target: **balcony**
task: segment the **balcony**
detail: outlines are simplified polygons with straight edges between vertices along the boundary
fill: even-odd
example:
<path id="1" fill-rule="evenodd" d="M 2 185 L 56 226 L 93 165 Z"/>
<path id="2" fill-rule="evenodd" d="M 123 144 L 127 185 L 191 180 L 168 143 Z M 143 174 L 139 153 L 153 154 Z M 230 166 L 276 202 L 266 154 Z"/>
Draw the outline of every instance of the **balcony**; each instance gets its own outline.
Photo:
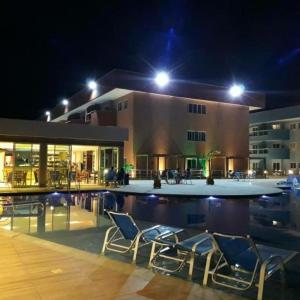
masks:
<path id="1" fill-rule="evenodd" d="M 262 148 L 260 149 L 251 149 L 249 150 L 249 154 L 251 158 L 257 157 L 258 158 L 279 159 L 289 159 L 289 149 L 287 148 Z"/>
<path id="2" fill-rule="evenodd" d="M 250 133 L 249 137 L 250 139 L 250 141 L 258 141 L 277 140 L 289 140 L 289 133 L 290 133 L 289 129 L 268 129 L 264 130 L 258 130 Z"/>

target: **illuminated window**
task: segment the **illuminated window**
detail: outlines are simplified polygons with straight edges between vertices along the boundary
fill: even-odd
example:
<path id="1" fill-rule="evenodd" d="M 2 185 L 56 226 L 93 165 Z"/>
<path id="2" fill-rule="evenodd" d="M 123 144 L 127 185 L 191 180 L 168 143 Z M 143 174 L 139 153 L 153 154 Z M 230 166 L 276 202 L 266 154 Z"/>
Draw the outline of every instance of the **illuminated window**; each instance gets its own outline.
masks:
<path id="1" fill-rule="evenodd" d="M 280 124 L 272 124 L 272 129 L 276 129 L 274 130 L 279 129 L 280 129 Z"/>

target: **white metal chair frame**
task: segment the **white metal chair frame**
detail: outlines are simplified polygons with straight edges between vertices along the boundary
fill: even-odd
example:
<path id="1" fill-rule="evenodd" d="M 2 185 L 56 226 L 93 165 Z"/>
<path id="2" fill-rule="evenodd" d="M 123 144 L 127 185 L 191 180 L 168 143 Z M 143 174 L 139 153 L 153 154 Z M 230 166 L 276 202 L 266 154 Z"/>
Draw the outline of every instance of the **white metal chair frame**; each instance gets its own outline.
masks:
<path id="1" fill-rule="evenodd" d="M 284 268 L 284 264 L 297 254 L 295 252 L 284 261 L 282 259 L 279 255 L 274 255 L 263 261 L 260 256 L 258 251 L 253 241 L 250 236 L 245 237 L 237 236 L 230 236 L 231 237 L 242 238 L 248 240 L 250 245 L 257 257 L 257 260 L 253 272 L 246 271 L 236 266 L 231 266 L 226 260 L 222 251 L 218 247 L 218 242 L 214 239 L 216 247 L 211 250 L 208 254 L 206 262 L 203 284 L 205 286 L 207 286 L 208 280 L 208 276 L 211 275 L 212 281 L 217 284 L 223 286 L 231 288 L 238 290 L 246 290 L 253 286 L 254 283 L 258 290 L 257 300 L 262 300 L 263 296 L 264 282 L 273 275 L 276 271 L 281 270 L 281 279 L 283 283 L 285 283 Z M 228 266 L 231 270 L 240 272 L 250 274 L 251 278 L 250 280 L 240 279 L 239 278 L 218 273 L 218 271 L 224 267 L 224 266 Z M 221 254 L 215 267 L 211 269 L 210 268 L 212 256 L 218 252 Z M 218 281 L 218 277 L 229 280 L 238 284 L 243 284 L 244 287 L 232 284 L 227 284 L 223 282 Z M 276 267 L 267 273 L 267 268 L 270 263 L 274 263 L 276 260 L 278 263 L 277 267 Z M 255 283 L 256 276 L 259 271 L 258 283 Z M 216 234 L 219 236 L 229 237 L 229 236 L 224 234 Z"/>
<path id="2" fill-rule="evenodd" d="M 164 233 L 160 233 L 158 229 L 161 225 L 156 225 L 152 227 L 142 230 L 140 230 L 136 224 L 131 216 L 127 212 L 126 214 L 122 213 L 118 213 L 114 212 L 114 214 L 125 215 L 129 218 L 132 223 L 136 228 L 138 232 L 134 239 L 130 240 L 126 239 L 112 217 L 111 218 L 110 212 L 107 212 L 110 218 L 114 225 L 106 230 L 105 238 L 103 244 L 101 253 L 105 256 L 105 251 L 106 249 L 110 251 L 119 253 L 124 254 L 128 252 L 133 251 L 132 263 L 136 263 L 137 253 L 140 248 L 150 244 L 152 240 L 148 241 L 144 239 L 145 233 L 155 230 L 158 232 L 156 239 L 169 237 L 174 236 L 177 240 L 177 234 L 173 232 Z M 118 241 L 130 241 L 128 246 L 115 243 Z M 141 240 L 144 242 L 140 245 Z"/>
<path id="3" fill-rule="evenodd" d="M 209 251 L 204 252 L 200 254 L 200 253 L 196 252 L 197 247 L 202 243 L 211 238 L 210 237 L 200 240 L 193 245 L 191 251 L 185 250 L 187 251 L 176 249 L 176 251 L 178 256 L 183 256 L 183 258 L 178 257 L 174 257 L 167 255 L 162 254 L 171 248 L 169 247 L 175 247 L 178 242 L 178 239 L 176 235 L 176 244 L 167 243 L 163 241 L 159 241 L 157 240 L 153 241 L 152 246 L 148 267 L 152 268 L 170 273 L 174 273 L 179 272 L 187 263 L 189 266 L 188 275 L 188 279 L 191 280 L 192 278 L 194 268 L 195 258 L 197 256 L 205 256 Z M 179 266 L 173 269 L 171 269 L 164 267 L 157 267 L 154 263 L 158 256 L 165 259 L 179 262 Z M 156 251 L 157 246 L 160 248 Z"/>

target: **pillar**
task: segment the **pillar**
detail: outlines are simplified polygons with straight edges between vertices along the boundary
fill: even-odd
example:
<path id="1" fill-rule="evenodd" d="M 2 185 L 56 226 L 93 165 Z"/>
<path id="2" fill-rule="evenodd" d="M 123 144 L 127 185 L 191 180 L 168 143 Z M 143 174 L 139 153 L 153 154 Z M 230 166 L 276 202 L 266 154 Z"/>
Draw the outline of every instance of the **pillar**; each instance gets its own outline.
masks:
<path id="1" fill-rule="evenodd" d="M 120 146 L 118 149 L 119 153 L 118 154 L 118 167 L 119 169 L 124 166 L 124 146 Z"/>
<path id="2" fill-rule="evenodd" d="M 39 186 L 42 187 L 46 187 L 47 185 L 47 144 L 43 143 L 41 144 L 40 145 L 40 149 L 39 168 Z"/>

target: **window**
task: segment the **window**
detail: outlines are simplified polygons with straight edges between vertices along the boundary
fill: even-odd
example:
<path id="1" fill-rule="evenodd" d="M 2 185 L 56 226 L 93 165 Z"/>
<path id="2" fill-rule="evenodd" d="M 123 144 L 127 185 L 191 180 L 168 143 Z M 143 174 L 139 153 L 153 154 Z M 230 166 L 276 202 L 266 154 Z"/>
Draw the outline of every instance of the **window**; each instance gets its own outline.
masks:
<path id="1" fill-rule="evenodd" d="M 290 129 L 292 130 L 296 129 L 296 123 L 292 124 L 290 124 Z"/>
<path id="2" fill-rule="evenodd" d="M 123 109 L 127 109 L 128 107 L 128 101 L 126 101 L 128 100 L 124 101 L 123 105 Z"/>
<path id="3" fill-rule="evenodd" d="M 207 110 L 205 105 L 189 104 L 188 105 L 188 112 L 190 113 L 205 114 L 206 114 Z"/>
<path id="4" fill-rule="evenodd" d="M 122 109 L 122 102 L 119 102 L 117 108 L 118 111 L 121 111 Z"/>
<path id="5" fill-rule="evenodd" d="M 298 129 L 300 129 L 300 123 L 298 123 Z"/>
<path id="6" fill-rule="evenodd" d="M 280 129 L 280 124 L 272 124 L 272 129 L 277 130 L 275 129 Z"/>
<path id="7" fill-rule="evenodd" d="M 273 171 L 280 171 L 280 163 L 278 162 L 273 162 Z"/>
<path id="8" fill-rule="evenodd" d="M 273 144 L 273 148 L 280 148 L 280 144 Z"/>
<path id="9" fill-rule="evenodd" d="M 300 163 L 298 163 L 298 168 L 300 168 Z"/>
<path id="10" fill-rule="evenodd" d="M 292 169 L 296 169 L 296 163 L 290 163 L 290 168 Z"/>
<path id="11" fill-rule="evenodd" d="M 295 149 L 296 147 L 296 143 L 290 143 L 290 149 Z"/>
<path id="12" fill-rule="evenodd" d="M 206 141 L 206 134 L 205 132 L 197 131 L 188 131 L 187 134 L 187 140 L 192 141 L 198 141 L 202 142 Z"/>

